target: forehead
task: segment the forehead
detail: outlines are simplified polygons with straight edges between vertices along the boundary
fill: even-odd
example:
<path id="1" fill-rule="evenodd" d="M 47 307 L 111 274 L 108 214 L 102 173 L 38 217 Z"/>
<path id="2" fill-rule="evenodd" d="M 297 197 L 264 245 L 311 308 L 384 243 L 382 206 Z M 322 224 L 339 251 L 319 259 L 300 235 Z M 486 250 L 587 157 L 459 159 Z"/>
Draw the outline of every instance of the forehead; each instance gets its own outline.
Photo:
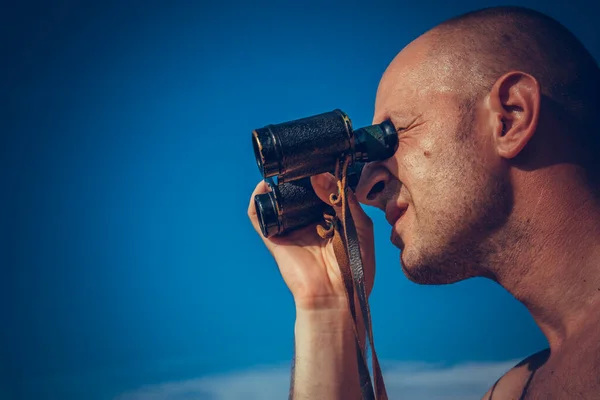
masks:
<path id="1" fill-rule="evenodd" d="M 451 73 L 450 66 L 442 60 L 432 56 L 429 52 L 428 38 L 420 37 L 404 48 L 394 59 L 390 64 L 383 75 L 377 91 L 373 123 L 377 123 L 394 116 L 402 116 L 408 118 L 417 114 L 423 113 L 423 109 L 441 94 L 451 92 L 448 78 Z"/>

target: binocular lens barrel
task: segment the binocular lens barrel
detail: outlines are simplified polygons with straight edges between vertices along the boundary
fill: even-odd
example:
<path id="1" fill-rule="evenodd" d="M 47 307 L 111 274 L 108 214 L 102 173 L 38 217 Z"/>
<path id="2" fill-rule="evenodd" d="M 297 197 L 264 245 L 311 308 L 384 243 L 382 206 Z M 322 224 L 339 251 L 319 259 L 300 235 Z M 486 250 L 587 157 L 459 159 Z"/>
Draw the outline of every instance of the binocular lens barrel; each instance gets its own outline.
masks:
<path id="1" fill-rule="evenodd" d="M 338 160 L 345 154 L 352 154 L 353 161 L 370 162 L 388 158 L 394 154 L 398 143 L 397 133 L 392 123 L 388 121 L 356 130 L 352 129 L 351 121 L 345 113 L 340 110 L 335 110 L 330 112 L 254 130 L 252 135 L 253 147 L 257 164 L 264 178 L 276 177 L 282 183 L 334 170 Z"/>
<path id="2" fill-rule="evenodd" d="M 258 220 L 262 233 L 264 237 L 270 237 L 279 234 L 281 231 L 281 225 L 282 225 L 279 211 L 280 207 L 277 202 L 277 198 L 274 193 L 274 188 L 270 184 L 270 191 L 263 194 L 256 195 L 254 199 Z"/>
<path id="3" fill-rule="evenodd" d="M 368 126 L 354 131 L 354 161 L 365 162 L 383 160 L 392 156 L 396 151 L 398 144 L 398 134 L 393 124 L 388 119 L 380 124 Z"/>
<path id="4" fill-rule="evenodd" d="M 261 194 L 255 196 L 254 201 L 260 227 L 262 232 L 265 237 L 275 236 L 319 221 L 323 218 L 323 214 L 330 206 L 320 200 L 314 191 L 309 178 L 305 178 L 291 182 L 275 185 L 270 179 L 266 180 L 271 191 Z"/>
<path id="5" fill-rule="evenodd" d="M 352 146 L 352 128 L 350 119 L 339 109 L 334 111 L 296 120 L 274 125 L 270 125 L 253 131 L 253 146 L 257 163 L 264 178 L 277 176 L 278 182 L 285 182 L 303 178 L 332 170 L 341 154 L 348 153 Z"/>

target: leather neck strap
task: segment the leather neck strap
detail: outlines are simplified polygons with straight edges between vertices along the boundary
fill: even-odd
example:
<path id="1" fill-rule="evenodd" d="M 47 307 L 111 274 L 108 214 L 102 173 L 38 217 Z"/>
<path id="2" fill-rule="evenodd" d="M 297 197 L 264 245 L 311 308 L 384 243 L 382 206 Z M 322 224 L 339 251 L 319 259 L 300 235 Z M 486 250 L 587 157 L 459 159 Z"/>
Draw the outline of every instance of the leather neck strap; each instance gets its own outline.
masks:
<path id="1" fill-rule="evenodd" d="M 363 400 L 384 400 L 388 399 L 374 344 L 370 312 L 365 285 L 363 265 L 357 231 L 350 210 L 347 197 L 347 168 L 351 161 L 350 156 L 339 161 L 335 173 L 338 186 L 338 193 L 331 195 L 330 200 L 336 210 L 336 215 L 324 215 L 328 225 L 328 230 L 318 225 L 317 229 L 320 236 L 324 238 L 332 238 L 334 251 L 340 270 L 346 291 L 347 298 L 354 325 L 358 366 L 362 396 Z M 371 350 L 373 382 L 372 383 L 368 364 L 368 353 L 369 343 Z M 357 315 L 355 302 L 358 298 L 360 315 Z M 365 342 L 363 329 L 366 329 L 367 338 Z"/>

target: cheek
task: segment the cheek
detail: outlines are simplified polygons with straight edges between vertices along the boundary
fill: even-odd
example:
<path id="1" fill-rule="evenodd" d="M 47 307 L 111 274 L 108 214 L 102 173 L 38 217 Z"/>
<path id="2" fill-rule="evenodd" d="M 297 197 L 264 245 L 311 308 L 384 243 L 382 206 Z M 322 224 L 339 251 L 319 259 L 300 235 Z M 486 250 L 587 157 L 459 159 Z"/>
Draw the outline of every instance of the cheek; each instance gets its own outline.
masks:
<path id="1" fill-rule="evenodd" d="M 450 144 L 432 140 L 424 141 L 404 154 L 403 163 L 405 169 L 406 183 L 405 188 L 408 194 L 409 201 L 413 207 L 415 222 L 424 223 L 429 219 L 436 220 L 444 215 L 455 206 L 462 202 L 464 194 L 462 187 L 464 170 L 456 156 L 456 149 Z"/>
<path id="2" fill-rule="evenodd" d="M 418 187 L 420 182 L 428 181 L 431 177 L 431 169 L 435 166 L 433 165 L 436 161 L 437 153 L 434 140 L 429 139 L 424 139 L 417 142 L 416 140 L 412 143 L 408 143 L 402 154 L 400 154 L 401 160 L 401 166 L 405 169 L 406 183 L 410 191 L 412 186 Z"/>

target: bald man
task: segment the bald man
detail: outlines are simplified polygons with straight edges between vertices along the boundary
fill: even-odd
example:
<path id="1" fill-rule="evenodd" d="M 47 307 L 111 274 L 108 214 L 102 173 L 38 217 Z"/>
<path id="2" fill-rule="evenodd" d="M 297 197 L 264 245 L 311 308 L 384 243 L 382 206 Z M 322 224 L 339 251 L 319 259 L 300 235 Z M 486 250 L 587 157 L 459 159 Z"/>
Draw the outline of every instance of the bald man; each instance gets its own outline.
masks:
<path id="1" fill-rule="evenodd" d="M 358 228 L 369 292 L 374 281 L 375 265 L 372 224 L 358 202 L 381 208 L 392 228 L 391 242 L 401 250 L 401 266 L 408 279 L 421 284 L 449 284 L 476 276 L 495 280 L 527 307 L 549 342 L 549 348 L 533 355 L 510 370 L 482 397 L 486 399 L 600 399 L 600 142 L 595 122 L 599 110 L 600 74 L 597 63 L 567 29 L 548 17 L 528 9 L 503 7 L 473 12 L 447 21 L 413 41 L 396 56 L 383 75 L 376 96 L 374 124 L 390 118 L 398 130 L 399 146 L 393 158 L 367 165 L 350 204 Z M 297 315 L 295 329 L 296 353 L 292 390 L 293 399 L 360 399 L 352 326 L 343 286 L 330 242 L 321 239 L 311 226 L 279 239 L 264 239 L 294 297 Z M 311 178 L 316 191 L 325 202 L 335 187 L 332 176 L 326 174 Z M 251 201 L 249 216 L 259 233 L 256 214 Z M 261 182 L 252 195 L 267 191 Z"/>

